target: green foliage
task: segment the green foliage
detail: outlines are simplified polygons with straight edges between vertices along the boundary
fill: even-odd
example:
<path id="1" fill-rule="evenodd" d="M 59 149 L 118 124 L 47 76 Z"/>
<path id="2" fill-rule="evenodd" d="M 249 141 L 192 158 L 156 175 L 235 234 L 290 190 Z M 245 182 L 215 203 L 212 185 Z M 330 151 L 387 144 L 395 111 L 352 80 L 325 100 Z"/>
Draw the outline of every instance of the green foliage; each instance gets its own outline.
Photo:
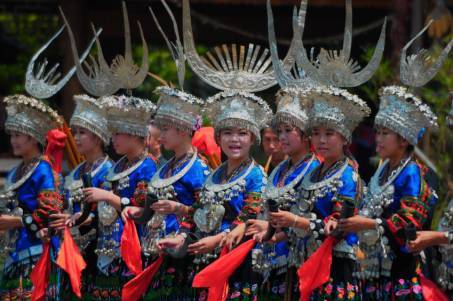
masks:
<path id="1" fill-rule="evenodd" d="M 11 38 L 19 42 L 22 49 L 17 53 L 15 62 L 0 63 L 0 81 L 2 84 L 2 90 L 7 94 L 20 93 L 24 93 L 24 89 L 25 71 L 30 58 L 33 54 L 58 28 L 58 17 L 50 15 L 24 14 L 17 15 L 16 14 L 0 14 L 0 23 L 5 33 Z"/>

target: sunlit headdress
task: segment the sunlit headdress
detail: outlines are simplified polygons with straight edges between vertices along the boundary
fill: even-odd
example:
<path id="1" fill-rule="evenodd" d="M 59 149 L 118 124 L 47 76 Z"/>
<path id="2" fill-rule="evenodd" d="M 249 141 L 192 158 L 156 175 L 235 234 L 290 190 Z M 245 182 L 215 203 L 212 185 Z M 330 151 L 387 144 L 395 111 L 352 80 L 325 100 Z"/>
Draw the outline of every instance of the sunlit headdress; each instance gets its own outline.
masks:
<path id="1" fill-rule="evenodd" d="M 73 125 L 81 127 L 87 129 L 99 137 L 105 145 L 108 145 L 110 141 L 110 133 L 108 129 L 107 115 L 105 111 L 98 103 L 95 99 L 87 95 L 75 95 L 73 100 L 77 103 L 73 114 L 70 120 L 70 125 L 73 126 Z"/>
<path id="2" fill-rule="evenodd" d="M 357 96 L 339 88 L 342 87 L 354 87 L 362 84 L 369 80 L 379 66 L 384 51 L 385 39 L 386 22 L 384 21 L 379 39 L 372 57 L 367 66 L 361 69 L 357 62 L 350 58 L 352 39 L 352 9 L 351 0 L 346 0 L 346 17 L 344 37 L 342 50 L 339 51 L 322 49 L 316 59 L 313 56 L 313 51 L 309 59 L 302 43 L 300 49 L 297 53 L 296 58 L 297 65 L 301 67 L 307 74 L 317 84 L 313 86 L 309 86 L 301 91 L 308 101 L 313 104 L 310 114 L 310 126 L 311 128 L 321 125 L 329 126 L 340 132 L 350 142 L 352 133 L 355 128 L 362 119 L 370 114 L 370 110 L 366 103 Z M 299 18 L 300 25 L 305 22 L 305 14 L 301 14 Z M 302 7 L 306 7 L 307 0 L 302 0 Z M 303 24 L 299 27 L 303 30 Z"/>
<path id="3" fill-rule="evenodd" d="M 245 128 L 251 130 L 259 142 L 259 131 L 264 127 L 271 117 L 271 111 L 266 102 L 252 93 L 267 89 L 277 83 L 276 75 L 272 68 L 268 49 L 264 49 L 260 54 L 261 47 L 249 43 L 248 47 L 234 44 L 230 46 L 224 45 L 214 48 L 214 54 L 208 52 L 205 57 L 200 57 L 196 51 L 191 22 L 189 0 L 183 0 L 184 47 L 188 62 L 194 72 L 204 81 L 211 86 L 223 91 L 206 100 L 208 107 L 206 111 L 213 121 L 216 132 L 222 128 L 233 126 Z M 283 62 L 283 68 L 289 70 L 294 63 L 294 55 L 295 45 L 293 40 L 287 55 Z"/>
<path id="4" fill-rule="evenodd" d="M 141 85 L 148 74 L 149 63 L 148 60 L 148 46 L 143 34 L 141 23 L 137 21 L 143 46 L 143 51 L 142 62 L 140 67 L 135 64 L 132 57 L 132 49 L 129 19 L 125 2 L 123 0 L 122 4 L 125 36 L 125 55 L 116 55 L 110 67 L 105 60 L 99 40 L 96 35 L 96 43 L 98 50 L 97 61 L 91 56 L 91 65 L 85 62 L 85 66 L 89 72 L 86 73 L 81 63 L 77 63 L 77 75 L 81 84 L 88 93 L 98 97 L 99 105 L 107 111 L 108 127 L 112 133 L 125 133 L 139 136 L 146 137 L 147 133 L 147 126 L 156 107 L 150 100 L 143 99 L 131 96 L 131 90 Z M 73 55 L 76 62 L 79 62 L 77 49 L 73 33 L 70 29 L 70 38 Z M 111 96 L 120 89 L 126 89 L 129 95 Z M 62 13 L 64 19 L 69 28 L 69 25 L 65 17 Z M 93 32 L 96 31 L 92 24 Z"/>
<path id="5" fill-rule="evenodd" d="M 183 46 L 178 31 L 178 27 L 173 14 L 165 1 L 161 1 L 169 15 L 173 25 L 176 38 L 176 43 L 171 43 L 159 23 L 154 13 L 150 7 L 150 11 L 155 22 L 159 30 L 163 36 L 176 64 L 178 75 L 179 89 L 173 88 L 169 86 L 160 86 L 155 91 L 159 96 L 158 108 L 154 120 L 157 126 L 161 127 L 165 125 L 169 125 L 190 133 L 199 129 L 203 123 L 200 114 L 201 106 L 204 102 L 200 99 L 185 91 L 184 90 L 185 65 L 186 59 Z"/>
<path id="6" fill-rule="evenodd" d="M 380 107 L 375 119 L 375 125 L 388 128 L 396 132 L 413 145 L 416 145 L 423 135 L 427 128 L 437 128 L 437 118 L 433 113 L 428 105 L 410 91 L 412 87 L 422 87 L 434 77 L 441 67 L 453 45 L 453 40 L 450 41 L 435 63 L 431 63 L 429 52 L 425 49 L 420 50 L 415 54 L 407 56 L 407 50 L 417 38 L 419 38 L 428 28 L 432 24 L 432 20 L 411 40 L 406 44 L 401 53 L 400 66 L 400 79 L 402 83 L 409 87 L 397 86 L 391 86 L 383 87 L 380 91 Z"/>
<path id="7" fill-rule="evenodd" d="M 41 100 L 49 98 L 53 96 L 65 86 L 77 69 L 72 67 L 65 76 L 60 79 L 61 74 L 57 72 L 59 64 L 56 64 L 46 72 L 48 62 L 46 58 L 36 66 L 37 59 L 62 32 L 65 28 L 64 24 L 32 57 L 28 65 L 26 73 L 25 88 L 28 93 L 31 97 L 23 95 L 18 95 L 8 96 L 3 99 L 6 104 L 7 118 L 4 128 L 8 131 L 17 131 L 35 138 L 41 145 L 45 145 L 47 132 L 62 124 L 62 120 L 57 113 Z M 86 57 L 94 42 L 94 38 L 82 56 L 82 60 Z"/>

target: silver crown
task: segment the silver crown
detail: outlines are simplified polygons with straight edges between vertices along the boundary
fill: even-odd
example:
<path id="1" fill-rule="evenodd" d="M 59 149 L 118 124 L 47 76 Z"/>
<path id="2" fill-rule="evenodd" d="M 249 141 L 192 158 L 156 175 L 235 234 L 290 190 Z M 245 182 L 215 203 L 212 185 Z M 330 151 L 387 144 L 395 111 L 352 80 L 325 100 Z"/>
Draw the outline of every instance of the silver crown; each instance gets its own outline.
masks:
<path id="1" fill-rule="evenodd" d="M 176 21 L 173 14 L 165 1 L 161 0 L 172 22 L 176 38 L 176 42 L 172 44 L 160 25 L 156 16 L 150 7 L 151 14 L 159 30 L 163 36 L 175 62 L 178 73 L 178 79 L 180 90 L 165 86 L 158 87 L 154 92 L 160 96 L 158 103 L 158 108 L 154 120 L 157 126 L 161 127 L 165 125 L 169 125 L 190 133 L 197 130 L 201 127 L 202 121 L 200 114 L 200 107 L 204 102 L 200 99 L 184 91 L 185 61 L 184 47 L 181 42 Z"/>
<path id="2" fill-rule="evenodd" d="M 101 98 L 101 106 L 107 110 L 108 126 L 111 133 L 120 133 L 129 134 L 142 137 L 146 137 L 148 135 L 148 131 L 147 127 L 151 119 L 152 113 L 153 115 L 157 107 L 150 100 L 134 97 L 122 95 L 118 96 L 114 95 Z"/>
<path id="3" fill-rule="evenodd" d="M 46 135 L 51 130 L 62 124 L 62 121 L 58 114 L 52 109 L 41 101 L 33 98 L 22 95 L 14 95 L 5 97 L 3 101 L 6 105 L 7 117 L 5 124 L 5 131 L 16 131 L 35 138 L 40 144 L 44 146 L 46 142 Z"/>
<path id="4" fill-rule="evenodd" d="M 428 105 L 424 104 L 421 99 L 416 96 L 411 92 L 411 88 L 420 87 L 429 82 L 438 72 L 453 46 L 453 40 L 451 40 L 441 53 L 436 62 L 432 63 L 429 53 L 425 48 L 418 51 L 414 55 L 407 56 L 407 50 L 413 43 L 418 38 L 425 32 L 432 23 L 431 20 L 417 35 L 406 44 L 402 50 L 400 64 L 400 78 L 402 83 L 409 87 L 397 86 L 393 86 L 383 87 L 380 92 L 380 108 L 375 120 L 376 125 L 388 128 L 396 132 L 409 141 L 412 145 L 416 145 L 423 135 L 427 128 L 437 128 L 437 118 L 432 112 Z"/>
<path id="5" fill-rule="evenodd" d="M 285 87 L 280 90 L 276 95 L 277 105 L 277 109 L 275 114 L 272 120 L 272 125 L 274 128 L 280 123 L 287 123 L 292 125 L 298 128 L 304 133 L 307 129 L 309 121 L 309 112 L 311 105 L 304 96 L 298 88 L 289 87 Z"/>
<path id="6" fill-rule="evenodd" d="M 73 98 L 76 103 L 76 107 L 70 121 L 70 125 L 80 126 L 81 127 L 87 129 L 99 137 L 103 141 L 104 145 L 108 145 L 110 141 L 110 133 L 108 129 L 108 125 L 106 112 L 103 108 L 99 106 L 95 99 L 87 95 L 75 95 Z"/>
<path id="7" fill-rule="evenodd" d="M 213 120 L 213 123 L 217 136 L 221 130 L 227 128 L 238 128 L 245 129 L 253 133 L 256 139 L 257 143 L 260 143 L 260 131 L 265 128 L 272 116 L 272 112 L 267 103 L 259 97 L 251 93 L 243 91 L 224 91 L 206 99 L 207 107 L 205 111 L 210 119 Z"/>
<path id="8" fill-rule="evenodd" d="M 400 135 L 413 145 L 416 145 L 423 135 L 427 128 L 437 128 L 437 118 L 432 112 L 428 105 L 424 104 L 419 98 L 412 94 L 407 92 L 406 88 L 398 86 L 388 86 L 380 89 L 380 104 L 379 111 L 375 118 L 375 126 L 380 126 L 388 128 L 394 131 Z"/>
<path id="9" fill-rule="evenodd" d="M 313 104 L 310 111 L 309 124 L 309 128 L 311 129 L 318 126 L 325 126 L 334 129 L 343 135 L 347 141 L 351 142 L 352 134 L 355 129 L 362 119 L 370 115 L 371 111 L 365 102 L 361 98 L 342 89 L 332 87 L 316 86 L 300 92 L 301 96 L 308 102 Z"/>

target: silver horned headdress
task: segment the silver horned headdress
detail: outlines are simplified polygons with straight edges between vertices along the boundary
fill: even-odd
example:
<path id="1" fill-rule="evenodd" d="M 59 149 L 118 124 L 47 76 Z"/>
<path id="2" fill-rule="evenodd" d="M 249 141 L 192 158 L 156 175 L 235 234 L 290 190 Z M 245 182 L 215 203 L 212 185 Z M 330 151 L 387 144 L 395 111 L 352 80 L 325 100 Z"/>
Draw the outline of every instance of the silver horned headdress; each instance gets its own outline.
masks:
<path id="1" fill-rule="evenodd" d="M 415 54 L 407 56 L 407 50 L 413 43 L 418 38 L 428 29 L 432 22 L 431 21 L 411 40 L 406 44 L 401 53 L 400 64 L 400 79 L 402 83 L 409 87 L 397 86 L 391 86 L 383 87 L 380 92 L 380 107 L 375 119 L 375 125 L 388 128 L 399 134 L 413 145 L 416 145 L 428 128 L 437 128 L 437 118 L 426 104 L 411 91 L 411 88 L 421 87 L 430 81 L 440 69 L 453 46 L 453 40 L 451 40 L 443 50 L 436 62 L 432 63 L 428 51 L 425 49 L 420 50 Z"/>
<path id="2" fill-rule="evenodd" d="M 108 127 L 107 115 L 105 111 L 99 104 L 95 99 L 87 95 L 74 95 L 74 101 L 76 102 L 76 106 L 73 114 L 70 120 L 70 126 L 78 126 L 87 129 L 99 137 L 105 145 L 108 145 L 110 141 L 110 133 Z"/>
<path id="3" fill-rule="evenodd" d="M 306 82 L 305 86 L 298 91 L 300 97 L 305 97 L 308 102 L 312 104 L 310 112 L 310 128 L 322 125 L 328 126 L 338 130 L 349 142 L 355 128 L 362 119 L 370 114 L 370 110 L 366 103 L 357 96 L 350 93 L 339 87 L 354 87 L 360 85 L 369 80 L 379 66 L 384 51 L 385 41 L 386 21 L 384 21 L 379 39 L 373 55 L 367 66 L 361 69 L 357 62 L 350 58 L 352 41 L 352 7 L 351 0 L 346 0 L 346 16 L 344 37 L 342 50 L 337 51 L 322 49 L 315 60 L 312 52 L 310 60 L 302 43 L 302 37 L 305 20 L 305 12 L 307 0 L 302 0 L 301 11 L 298 18 L 299 26 L 294 28 L 301 31 L 300 38 L 297 43 L 296 63 L 306 74 L 307 79 L 303 78 Z"/>
<path id="4" fill-rule="evenodd" d="M 25 89 L 31 97 L 23 95 L 14 95 L 5 97 L 4 102 L 6 103 L 7 117 L 4 128 L 8 131 L 17 131 L 35 138 L 41 145 L 45 145 L 47 132 L 59 126 L 63 123 L 62 119 L 58 116 L 57 112 L 52 109 L 41 100 L 52 97 L 64 87 L 76 71 L 75 67 L 71 68 L 64 77 L 60 79 L 61 73 L 57 72 L 59 65 L 58 63 L 46 71 L 48 61 L 45 57 L 41 63 L 37 63 L 38 58 L 63 31 L 66 25 L 63 25 L 32 57 L 27 67 L 25 79 Z M 94 37 L 81 57 L 82 61 L 87 56 L 94 42 Z"/>
<path id="5" fill-rule="evenodd" d="M 186 60 L 183 46 L 178 31 L 178 27 L 173 14 L 165 1 L 161 0 L 172 22 L 176 38 L 176 42 L 172 44 L 160 25 L 156 16 L 150 7 L 151 14 L 159 30 L 163 36 L 175 62 L 177 69 L 180 89 L 176 89 L 171 87 L 165 86 L 158 87 L 154 92 L 159 95 L 158 108 L 154 118 L 156 125 L 160 127 L 168 125 L 190 133 L 199 129 L 203 123 L 200 114 L 200 106 L 204 104 L 202 100 L 184 91 L 185 62 Z"/>
<path id="6" fill-rule="evenodd" d="M 316 83 L 308 77 L 304 70 L 297 65 L 297 62 L 293 67 L 293 72 L 284 68 L 278 56 L 277 43 L 274 25 L 274 20 L 271 5 L 271 1 L 267 0 L 268 30 L 271 56 L 273 68 L 278 82 L 281 88 L 276 95 L 277 109 L 272 121 L 273 128 L 280 123 L 288 123 L 298 128 L 302 131 L 306 131 L 309 119 L 309 115 L 310 103 L 303 96 L 303 92 L 307 89 L 316 85 Z M 305 25 L 298 20 L 305 17 L 306 13 L 306 2 L 302 2 L 299 12 L 295 8 L 292 20 L 293 26 L 294 41 L 296 49 L 301 49 L 302 33 L 301 27 Z"/>

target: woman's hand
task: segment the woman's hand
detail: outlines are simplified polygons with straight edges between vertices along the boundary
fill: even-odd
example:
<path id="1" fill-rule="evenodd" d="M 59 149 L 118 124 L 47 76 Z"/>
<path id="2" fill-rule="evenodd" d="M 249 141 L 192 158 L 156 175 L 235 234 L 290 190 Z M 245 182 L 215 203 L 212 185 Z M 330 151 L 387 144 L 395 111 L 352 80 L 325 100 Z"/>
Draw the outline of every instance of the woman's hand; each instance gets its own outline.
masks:
<path id="1" fill-rule="evenodd" d="M 48 228 L 44 228 L 40 229 L 37 233 L 37 237 L 41 239 L 44 242 L 49 242 L 50 240 L 49 232 Z"/>
<path id="2" fill-rule="evenodd" d="M 0 215 L 0 231 L 4 231 L 16 228 L 19 228 L 23 226 L 21 217 L 14 216 L 10 215 Z"/>
<path id="3" fill-rule="evenodd" d="M 160 214 L 181 214 L 183 207 L 184 209 L 184 205 L 178 202 L 169 200 L 159 200 L 159 201 L 151 205 L 151 208 L 156 212 Z"/>
<path id="4" fill-rule="evenodd" d="M 413 241 L 409 241 L 407 245 L 410 252 L 419 252 L 429 247 L 448 243 L 448 240 L 444 233 L 445 232 L 431 231 L 417 231 L 417 238 Z"/>
<path id="5" fill-rule="evenodd" d="M 209 236 L 201 239 L 197 242 L 188 246 L 188 252 L 193 255 L 210 253 L 212 251 L 216 249 L 219 245 L 221 241 L 224 234 L 220 234 L 213 236 Z"/>
<path id="6" fill-rule="evenodd" d="M 185 238 L 181 235 L 176 235 L 175 237 L 165 238 L 159 240 L 157 244 L 159 250 L 163 251 L 168 248 L 173 249 L 177 249 L 181 248 L 184 244 Z"/>
<path id="7" fill-rule="evenodd" d="M 67 224 L 67 222 L 70 218 L 70 215 L 68 214 L 63 213 L 59 213 L 57 214 L 53 214 L 49 215 L 49 219 L 50 221 L 48 226 L 56 230 L 64 230 Z"/>
<path id="8" fill-rule="evenodd" d="M 123 222 L 126 222 L 126 218 L 130 218 L 137 217 L 141 215 L 144 209 L 140 207 L 132 206 L 127 206 L 126 209 L 125 207 L 121 213 L 121 215 Z"/>
<path id="9" fill-rule="evenodd" d="M 101 201 L 105 201 L 109 203 L 111 202 L 115 195 L 110 191 L 105 190 L 100 188 L 92 187 L 88 188 L 84 188 L 83 191 L 85 197 L 85 201 L 89 203 L 97 203 Z"/>
<path id="10" fill-rule="evenodd" d="M 337 225 L 338 230 L 344 233 L 351 233 L 349 232 L 357 233 L 364 230 L 368 230 L 375 229 L 376 227 L 376 223 L 374 219 L 369 218 L 358 215 L 345 219 L 340 219 L 338 222 L 338 227 Z"/>
<path id="11" fill-rule="evenodd" d="M 239 244 L 242 240 L 244 236 L 246 227 L 245 223 L 240 223 L 242 224 L 237 225 L 232 231 L 225 236 L 224 237 L 220 243 L 221 247 L 225 246 L 230 250 Z"/>
<path id="12" fill-rule="evenodd" d="M 279 210 L 278 212 L 270 212 L 269 215 L 271 225 L 277 228 L 279 228 L 294 227 L 296 224 L 299 217 L 296 215 L 288 211 L 283 211 Z"/>
<path id="13" fill-rule="evenodd" d="M 251 236 L 257 234 L 261 232 L 266 232 L 269 226 L 269 222 L 264 220 L 261 220 L 251 219 L 247 221 L 247 227 L 245 233 L 246 236 Z"/>
<path id="14" fill-rule="evenodd" d="M 324 228 L 326 235 L 331 235 L 333 231 L 337 228 L 338 221 L 336 219 L 330 218 L 325 225 L 325 228 Z"/>
<path id="15" fill-rule="evenodd" d="M 81 217 L 82 213 L 83 212 L 78 212 L 74 214 L 66 221 L 66 225 L 69 227 L 74 227 L 76 224 L 77 220 Z M 90 216 L 78 226 L 83 226 L 91 224 L 91 223 L 93 220 L 91 216 Z"/>

